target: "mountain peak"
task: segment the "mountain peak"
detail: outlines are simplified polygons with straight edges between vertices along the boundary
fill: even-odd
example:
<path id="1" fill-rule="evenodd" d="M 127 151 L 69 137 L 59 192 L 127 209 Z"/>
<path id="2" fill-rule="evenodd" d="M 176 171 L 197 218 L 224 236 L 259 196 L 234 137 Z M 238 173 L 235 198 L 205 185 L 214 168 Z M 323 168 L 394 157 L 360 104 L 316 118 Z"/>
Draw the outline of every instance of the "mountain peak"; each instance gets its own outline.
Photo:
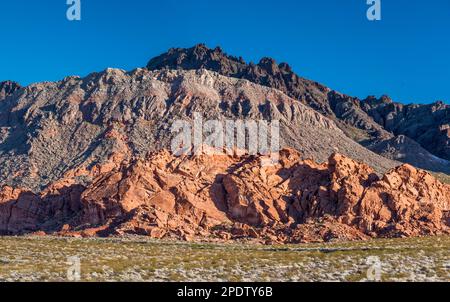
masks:
<path id="1" fill-rule="evenodd" d="M 2 100 L 9 96 L 10 95 L 14 94 L 13 93 L 21 88 L 21 85 L 16 82 L 10 81 L 2 81 L 4 82 L 0 82 L 0 100 Z"/>
<path id="2" fill-rule="evenodd" d="M 230 72 L 235 71 L 241 68 L 239 65 L 245 65 L 245 61 L 241 58 L 230 56 L 224 53 L 221 47 L 216 47 L 213 49 L 206 46 L 206 44 L 201 43 L 189 48 L 171 48 L 165 53 L 150 60 L 146 67 L 150 70 L 171 69 L 179 69 L 190 70 L 203 68 L 219 72 Z"/>
<path id="3" fill-rule="evenodd" d="M 387 95 L 383 95 L 379 98 L 376 98 L 378 97 L 371 95 L 373 96 L 368 96 L 366 99 L 362 100 L 363 105 L 364 104 L 367 104 L 371 106 L 374 106 L 386 104 L 392 104 L 393 102 L 393 100 Z"/>
<path id="4" fill-rule="evenodd" d="M 243 59 L 228 55 L 219 47 L 211 49 L 204 44 L 198 44 L 191 48 L 175 48 L 151 60 L 147 66 L 149 70 L 169 69 L 174 70 L 188 70 L 207 69 L 228 77 L 243 79 L 260 85 L 277 89 L 294 99 L 331 119 L 351 138 L 366 145 L 379 142 L 381 140 L 394 138 L 394 133 L 398 135 L 403 134 L 420 143 L 426 150 L 439 157 L 450 160 L 450 150 L 449 146 L 450 136 L 445 132 L 433 130 L 431 135 L 429 129 L 430 125 L 437 124 L 444 126 L 448 124 L 448 115 L 444 115 L 450 108 L 442 104 L 426 105 L 414 105 L 408 106 L 395 102 L 388 96 L 384 95 L 380 97 L 370 96 L 363 100 L 339 93 L 319 83 L 301 77 L 286 63 L 278 64 L 273 58 L 263 57 L 258 64 L 246 63 Z M 436 115 L 424 119 L 424 112 Z M 419 123 L 422 131 L 411 130 L 416 128 Z M 408 122 L 403 121 L 408 110 Z M 433 140 L 437 145 L 430 144 Z M 441 127 L 433 127 L 434 130 Z M 395 117 L 394 122 L 391 117 Z"/>

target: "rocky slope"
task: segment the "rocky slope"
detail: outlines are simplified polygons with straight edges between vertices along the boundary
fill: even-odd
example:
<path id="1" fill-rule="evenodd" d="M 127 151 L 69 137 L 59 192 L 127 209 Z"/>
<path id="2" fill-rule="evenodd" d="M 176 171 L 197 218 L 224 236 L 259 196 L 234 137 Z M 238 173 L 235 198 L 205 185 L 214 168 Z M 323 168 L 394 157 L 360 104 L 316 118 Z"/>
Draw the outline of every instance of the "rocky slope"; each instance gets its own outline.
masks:
<path id="1" fill-rule="evenodd" d="M 147 157 L 130 163 L 116 158 L 109 163 L 84 172 L 95 176 L 92 184 L 86 187 L 76 184 L 76 177 L 80 172 L 73 173 L 39 194 L 3 186 L 0 195 L 0 232 L 4 234 L 20 234 L 37 232 L 73 236 L 100 236 L 138 234 L 158 238 L 171 238 L 187 240 L 225 240 L 249 238 L 262 243 L 294 243 L 339 240 L 360 240 L 377 237 L 412 236 L 450 234 L 450 186 L 442 184 L 427 173 L 406 165 L 391 170 L 382 177 L 378 177 L 373 169 L 339 154 L 333 154 L 326 163 L 320 164 L 310 160 L 302 160 L 301 154 L 292 149 L 281 150 L 279 164 L 262 167 L 261 162 L 264 158 L 260 156 L 229 156 L 224 154 L 175 157 L 166 151 L 154 152 Z"/>
<path id="2" fill-rule="evenodd" d="M 11 81 L 7 81 L 3 82 L 0 82 L 0 101 L 1 101 L 12 95 L 14 92 L 18 91 L 21 87 L 19 84 Z"/>
<path id="3" fill-rule="evenodd" d="M 171 126 L 177 119 L 191 121 L 195 112 L 202 114 L 205 120 L 280 120 L 281 145 L 299 149 L 304 156 L 325 162 L 331 153 L 338 152 L 371 165 L 381 173 L 398 164 L 368 150 L 347 137 L 331 120 L 275 89 L 261 86 L 246 80 L 226 77 L 204 69 L 196 71 L 151 71 L 140 69 L 130 72 L 108 68 L 105 72 L 91 74 L 85 78 L 69 77 L 59 82 L 41 83 L 22 88 L 12 96 L 0 102 L 0 183 L 16 187 L 23 187 L 38 191 L 50 183 L 58 180 L 70 170 L 85 168 L 104 162 L 118 151 L 126 157 L 143 156 L 148 152 L 170 147 L 175 134 L 171 132 Z M 91 180 L 83 177 L 79 182 L 86 185 Z"/>
<path id="4" fill-rule="evenodd" d="M 337 239 L 352 240 L 385 237 L 449 234 L 450 187 L 441 183 L 428 173 L 396 161 L 405 161 L 428 170 L 450 172 L 448 162 L 433 155 L 409 137 L 413 136 L 430 146 L 439 146 L 445 154 L 447 106 L 441 104 L 426 106 L 400 106 L 386 98 L 361 100 L 346 96 L 295 75 L 287 64 L 276 65 L 273 60 L 264 59 L 257 65 L 247 64 L 241 59 L 226 56 L 220 49 L 210 50 L 201 45 L 189 50 L 175 49 L 151 61 L 147 68 L 127 72 L 112 68 L 83 77 L 68 77 L 58 82 L 45 82 L 22 87 L 13 82 L 0 82 L 0 234 L 17 235 L 33 233 L 78 236 L 99 236 L 139 234 L 157 238 L 213 240 L 248 239 L 269 243 L 297 243 Z M 192 123 L 198 115 L 205 120 L 279 121 L 282 151 L 280 161 L 272 165 L 262 155 L 206 153 L 198 156 L 176 157 L 168 151 L 175 136 L 170 127 L 178 120 Z M 429 142 L 429 137 L 437 138 L 436 123 L 442 140 Z"/>
<path id="5" fill-rule="evenodd" d="M 201 44 L 189 49 L 175 48 L 153 59 L 148 63 L 147 68 L 151 70 L 170 69 L 179 69 L 192 70 L 203 68 L 214 71 L 227 76 L 245 79 L 262 85 L 279 89 L 291 97 L 310 107 L 333 120 L 337 125 L 349 137 L 369 148 L 376 145 L 373 149 L 381 154 L 387 154 L 392 152 L 392 146 L 389 142 L 396 139 L 399 149 L 395 153 L 408 152 L 403 156 L 397 157 L 407 163 L 414 164 L 420 161 L 423 168 L 437 172 L 450 173 L 450 156 L 449 107 L 441 103 L 430 105 L 404 105 L 392 102 L 387 96 L 379 99 L 370 98 L 363 100 L 345 95 L 330 89 L 318 83 L 303 78 L 294 73 L 290 66 L 285 63 L 277 64 L 272 58 L 264 58 L 257 64 L 251 63 L 247 64 L 243 59 L 227 55 L 220 48 L 210 49 Z M 404 141 L 399 135 L 404 135 L 415 141 L 422 146 L 422 157 L 416 159 L 414 150 L 409 151 L 410 144 L 400 145 L 399 142 Z M 435 164 L 435 157 L 440 157 L 444 159 L 439 166 Z M 391 149 L 381 151 L 380 147 L 389 144 Z"/>
<path id="6" fill-rule="evenodd" d="M 361 102 L 361 108 L 366 112 L 378 123 L 388 131 L 398 135 L 404 135 L 420 144 L 425 149 L 432 153 L 436 156 L 450 161 L 450 107 L 442 102 L 437 102 L 432 104 L 416 105 L 415 104 L 405 105 L 393 102 L 389 97 L 383 97 L 379 99 L 371 97 Z"/>
<path id="7" fill-rule="evenodd" d="M 418 168 L 434 171 L 441 171 L 447 174 L 450 174 L 450 170 L 448 166 L 448 161 L 442 159 L 433 155 L 423 148 L 416 142 L 408 137 L 403 135 L 399 135 L 391 139 L 387 139 L 370 145 L 367 147 L 374 152 L 383 156 L 383 157 L 402 162 L 407 162 Z"/>
<path id="8" fill-rule="evenodd" d="M 378 137 L 391 136 L 384 129 L 370 118 L 367 114 L 354 104 L 355 99 L 338 93 L 316 82 L 298 76 L 287 63 L 278 64 L 271 58 L 262 58 L 258 64 L 251 63 L 247 64 L 243 59 L 226 55 L 221 48 L 209 49 L 203 43 L 189 49 L 175 48 L 171 49 L 166 53 L 154 58 L 147 63 L 147 68 L 151 70 L 172 69 L 197 70 L 202 68 L 214 71 L 226 76 L 246 79 L 252 82 L 277 89 L 328 117 L 336 121 L 343 130 L 349 132 L 361 132 L 355 129 L 364 129 L 364 135 L 371 137 Z M 352 116 L 348 118 L 348 111 Z"/>

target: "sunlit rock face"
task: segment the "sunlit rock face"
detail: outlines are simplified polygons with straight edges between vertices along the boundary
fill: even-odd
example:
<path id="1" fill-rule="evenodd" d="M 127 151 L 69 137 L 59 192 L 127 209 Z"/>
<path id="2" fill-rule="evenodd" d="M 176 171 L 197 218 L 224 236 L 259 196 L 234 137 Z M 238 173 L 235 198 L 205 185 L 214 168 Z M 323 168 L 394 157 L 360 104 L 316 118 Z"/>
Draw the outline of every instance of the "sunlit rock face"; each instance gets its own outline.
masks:
<path id="1" fill-rule="evenodd" d="M 425 172 L 406 165 L 393 169 L 380 178 L 369 166 L 339 154 L 333 154 L 326 163 L 320 164 L 310 160 L 302 160 L 301 154 L 293 149 L 282 149 L 278 163 L 268 166 L 260 165 L 265 158 L 261 156 L 213 155 L 205 154 L 177 157 L 165 150 L 151 153 L 145 158 L 132 161 L 113 160 L 104 166 L 98 166 L 89 171 L 76 171 L 39 194 L 4 186 L 0 194 L 0 233 L 5 234 L 23 234 L 37 232 L 70 236 L 111 236 L 142 235 L 154 238 L 169 238 L 185 240 L 217 240 L 222 241 L 248 239 L 262 242 L 291 243 L 337 240 L 362 240 L 370 238 L 436 235 L 449 233 L 450 187 L 441 183 Z M 80 173 L 89 174 L 95 179 L 86 187 L 77 185 L 75 179 Z"/>

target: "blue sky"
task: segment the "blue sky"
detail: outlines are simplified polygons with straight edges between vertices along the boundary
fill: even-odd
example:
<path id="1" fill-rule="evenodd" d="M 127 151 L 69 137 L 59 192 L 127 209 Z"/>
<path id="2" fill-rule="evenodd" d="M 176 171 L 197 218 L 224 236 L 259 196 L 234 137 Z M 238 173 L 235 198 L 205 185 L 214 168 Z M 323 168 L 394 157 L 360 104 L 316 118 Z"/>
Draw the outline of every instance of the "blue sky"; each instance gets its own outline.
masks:
<path id="1" fill-rule="evenodd" d="M 222 1 L 202 0 L 82 0 L 82 21 L 70 23 L 66 18 L 66 0 L 9 1 L 0 0 L 0 80 L 15 80 L 25 85 L 34 82 L 59 80 L 68 75 L 86 75 L 91 72 L 113 67 L 129 70 L 146 65 L 148 60 L 172 47 L 189 47 L 201 42 L 213 47 L 220 45 L 226 52 L 257 63 L 262 56 L 272 56 L 279 62 L 286 61 L 302 76 L 321 82 L 332 88 L 351 95 L 362 97 L 386 94 L 401 102 L 430 102 L 438 100 L 450 102 L 450 0 L 382 0 L 382 21 L 370 22 L 366 19 L 367 0 L 231 0 Z"/>

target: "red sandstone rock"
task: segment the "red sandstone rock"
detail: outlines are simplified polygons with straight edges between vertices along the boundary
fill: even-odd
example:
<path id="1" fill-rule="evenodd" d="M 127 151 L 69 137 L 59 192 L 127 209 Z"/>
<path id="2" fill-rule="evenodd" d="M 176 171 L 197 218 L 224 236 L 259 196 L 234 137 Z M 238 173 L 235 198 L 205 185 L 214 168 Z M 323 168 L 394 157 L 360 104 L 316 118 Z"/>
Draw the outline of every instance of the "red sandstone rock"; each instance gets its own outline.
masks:
<path id="1" fill-rule="evenodd" d="M 251 240 L 264 243 L 295 243 L 337 240 L 363 240 L 373 237 L 412 236 L 449 234 L 450 186 L 442 184 L 429 174 L 407 165 L 396 168 L 379 178 L 370 167 L 338 154 L 331 156 L 327 164 L 318 164 L 310 160 L 303 160 L 297 151 L 290 149 L 281 150 L 279 163 L 271 166 L 262 165 L 264 157 L 248 156 L 207 155 L 185 157 L 175 157 L 166 151 L 150 154 L 146 160 L 138 160 L 131 164 L 125 162 L 121 165 L 116 161 L 105 169 L 97 168 L 95 180 L 87 188 L 77 185 L 74 178 L 68 178 L 54 184 L 38 195 L 7 187 L 0 190 L 0 232 L 6 234 L 21 234 L 42 231 L 55 234 L 87 237 L 117 235 L 145 235 L 156 239 L 169 238 L 188 240 Z"/>

